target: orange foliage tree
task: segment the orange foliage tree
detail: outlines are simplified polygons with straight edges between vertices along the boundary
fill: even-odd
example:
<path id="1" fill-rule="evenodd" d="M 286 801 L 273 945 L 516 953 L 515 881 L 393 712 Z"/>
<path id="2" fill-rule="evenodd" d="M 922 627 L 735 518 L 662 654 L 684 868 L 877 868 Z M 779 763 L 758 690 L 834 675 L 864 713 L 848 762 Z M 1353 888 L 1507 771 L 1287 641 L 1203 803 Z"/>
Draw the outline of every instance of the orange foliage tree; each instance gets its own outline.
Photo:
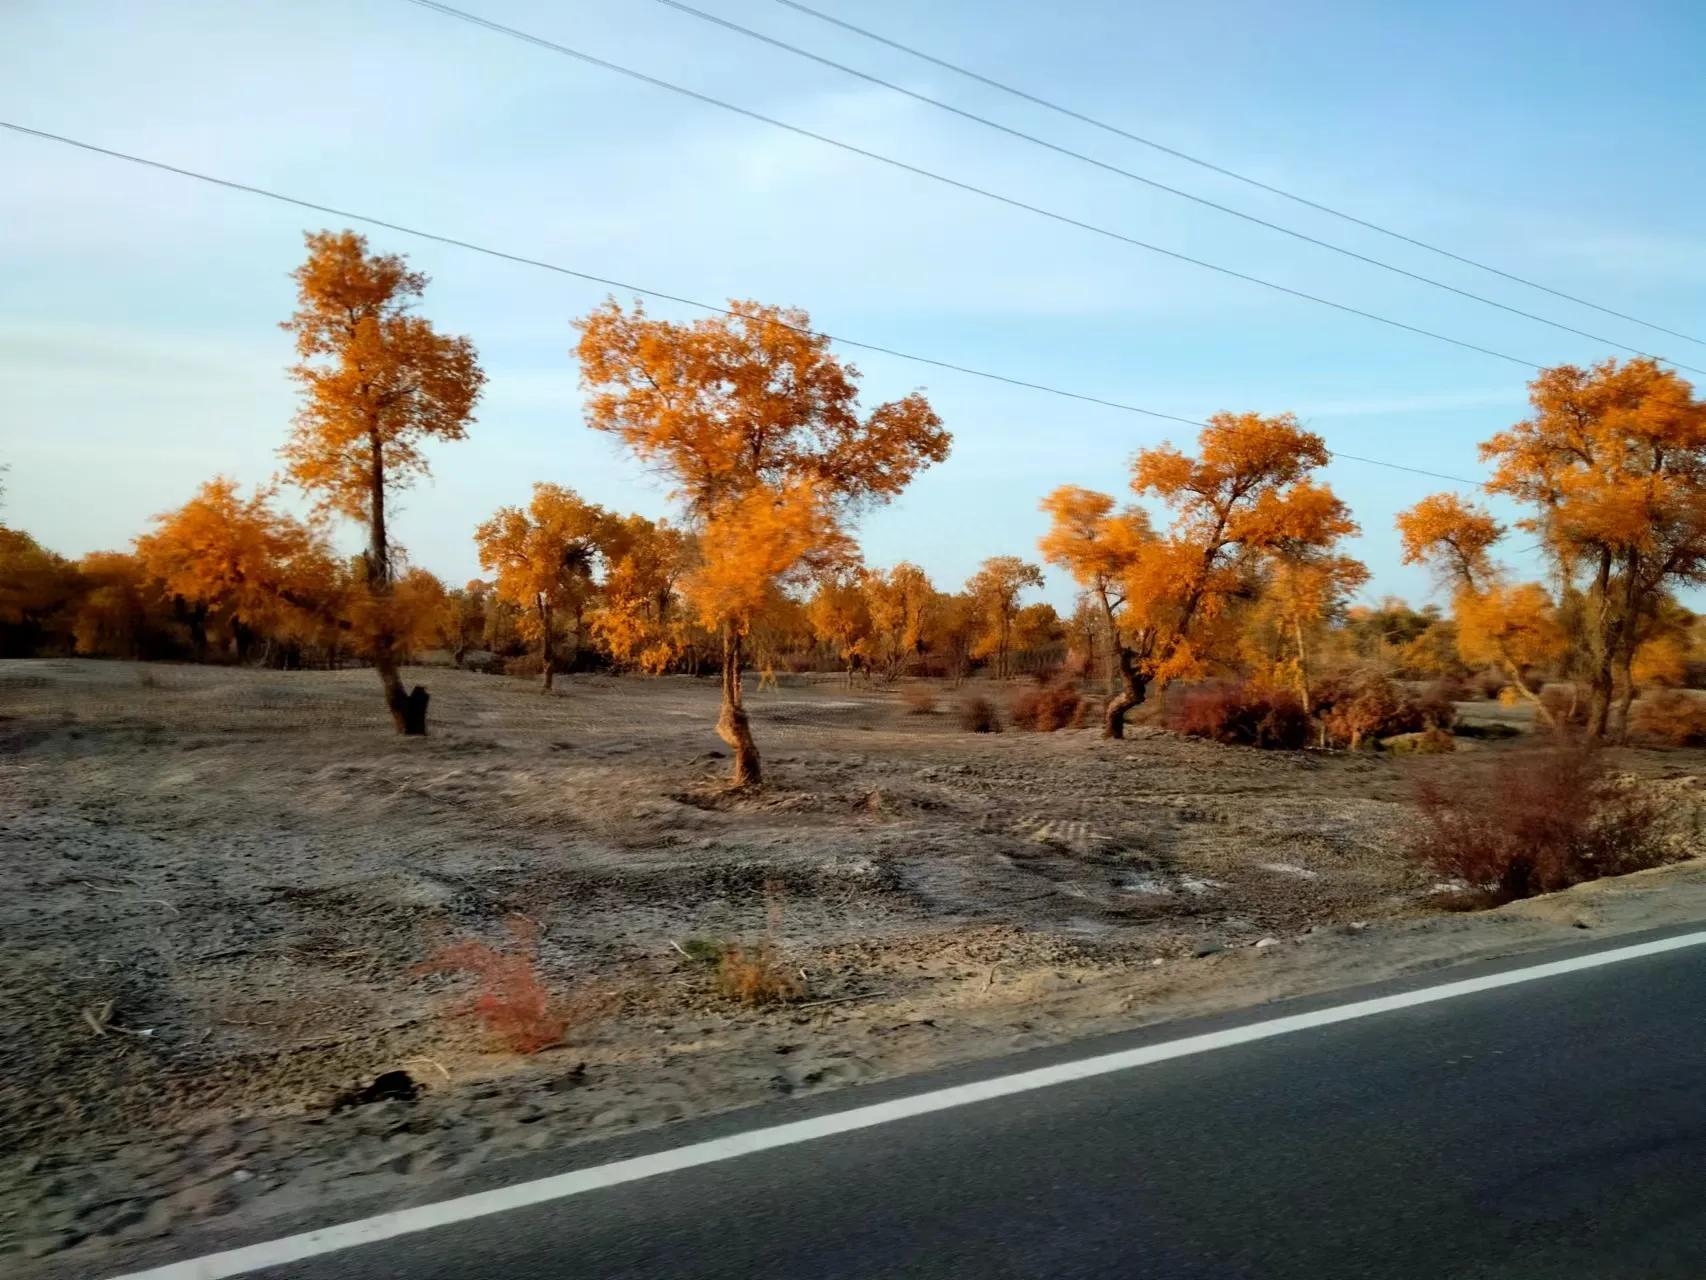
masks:
<path id="1" fill-rule="evenodd" d="M 1040 568 L 1015 556 L 997 556 L 986 559 L 967 582 L 966 593 L 973 601 L 980 625 L 970 655 L 993 659 L 993 673 L 996 679 L 1009 679 L 1014 627 L 1020 611 L 1020 596 L 1025 590 L 1040 588 L 1043 580 Z"/>
<path id="2" fill-rule="evenodd" d="M 1342 501 L 1310 474 L 1330 459 L 1321 437 L 1301 428 L 1293 415 L 1215 414 L 1199 435 L 1197 457 L 1189 457 L 1169 444 L 1138 452 L 1131 485 L 1137 496 L 1160 500 L 1172 513 L 1167 532 L 1155 535 L 1137 515 L 1123 512 L 1114 526 L 1113 499 L 1080 491 L 1058 492 L 1048 508 L 1056 521 L 1044 544 L 1085 585 L 1101 582 L 1118 607 L 1109 610 L 1122 686 L 1104 720 L 1104 734 L 1117 737 L 1124 713 L 1142 701 L 1152 686 L 1201 673 L 1217 646 L 1227 641 L 1228 608 L 1253 593 L 1260 569 L 1282 563 L 1324 562 L 1356 527 Z"/>
<path id="3" fill-rule="evenodd" d="M 1367 567 L 1352 557 L 1308 550 L 1292 555 L 1282 549 L 1275 557 L 1273 571 L 1264 586 L 1256 612 L 1273 623 L 1278 633 L 1289 641 L 1290 652 L 1273 674 L 1289 678 L 1306 713 L 1311 707 L 1310 660 L 1312 635 L 1318 635 L 1328 621 L 1342 616 L 1347 598 L 1369 580 Z"/>
<path id="4" fill-rule="evenodd" d="M 521 630 L 538 644 L 544 693 L 552 690 L 557 662 L 555 639 L 560 614 L 568 613 L 578 640 L 595 589 L 594 574 L 609 513 L 556 484 L 536 483 L 528 508 L 504 507 L 477 528 L 475 536 L 481 568 L 495 574 L 494 589 L 499 597 L 519 607 Z"/>
<path id="5" fill-rule="evenodd" d="M 978 608 L 975 600 L 966 592 L 934 592 L 926 612 L 922 642 L 924 650 L 945 664 L 957 687 L 969 674 L 972 654 L 980 628 Z"/>
<path id="6" fill-rule="evenodd" d="M 615 435 L 641 460 L 668 473 L 701 545 L 698 561 L 683 586 L 703 625 L 720 636 L 723 653 L 719 733 L 735 752 L 734 779 L 739 786 L 761 781 L 761 763 L 742 698 L 743 644 L 753 618 L 777 583 L 851 557 L 845 522 L 863 506 L 889 500 L 904 489 L 919 469 L 946 457 L 951 437 L 920 393 L 858 413 L 856 370 L 836 357 L 804 312 L 733 301 L 728 314 L 684 325 L 651 319 L 637 303 L 630 312 L 611 301 L 580 321 L 579 354 L 589 427 Z"/>
<path id="7" fill-rule="evenodd" d="M 815 639 L 830 649 L 844 665 L 846 683 L 851 688 L 856 670 L 869 658 L 873 637 L 873 619 L 868 599 L 858 579 L 852 574 L 827 575 L 818 585 L 806 604 L 806 616 Z"/>
<path id="8" fill-rule="evenodd" d="M 0 525 L 0 656 L 30 657 L 45 648 L 59 647 L 67 638 L 64 625 L 67 613 L 78 595 L 79 583 L 75 568 L 60 556 L 45 549 L 26 533 Z"/>
<path id="9" fill-rule="evenodd" d="M 153 529 L 135 540 L 135 552 L 142 571 L 176 602 L 188 622 L 197 659 L 204 655 L 209 629 L 218 632 L 239 662 L 247 657 L 255 641 L 289 625 L 297 614 L 317 611 L 331 595 L 336 566 L 323 538 L 316 529 L 274 509 L 272 491 L 263 487 L 244 499 L 233 479 L 218 477 L 205 483 L 184 506 L 155 517 Z"/>
<path id="10" fill-rule="evenodd" d="M 82 585 L 73 620 L 73 633 L 77 652 L 137 659 L 149 656 L 150 642 L 165 630 L 168 620 L 163 611 L 162 592 L 137 556 L 122 552 L 91 552 L 79 561 L 76 569 Z"/>
<path id="11" fill-rule="evenodd" d="M 1631 669 L 1644 630 L 1672 586 L 1706 582 L 1706 406 L 1679 375 L 1646 357 L 1620 363 L 1612 359 L 1587 369 L 1567 364 L 1545 370 L 1529 385 L 1532 416 L 1485 442 L 1480 452 L 1495 468 L 1488 489 L 1527 504 L 1532 513 L 1519 524 L 1540 536 L 1564 579 L 1582 589 L 1586 604 L 1582 640 L 1588 667 L 1589 700 L 1587 733 L 1596 739 L 1608 731 L 1614 688 L 1620 675 L 1626 690 L 1624 712 L 1635 685 Z"/>
<path id="12" fill-rule="evenodd" d="M 885 678 L 892 681 L 901 675 L 907 663 L 922 651 L 930 609 L 936 593 L 926 572 L 914 563 L 902 561 L 888 570 L 869 570 L 860 580 L 870 617 L 871 631 L 871 659 L 882 667 Z"/>
<path id="13" fill-rule="evenodd" d="M 590 627 L 617 665 L 656 674 L 667 669 L 685 643 L 685 626 L 677 611 L 677 589 L 696 552 L 696 542 L 687 532 L 664 521 L 655 522 L 640 515 L 610 516 L 604 531 L 605 578 L 589 620 Z"/>
<path id="14" fill-rule="evenodd" d="M 368 534 L 362 587 L 369 598 L 360 612 L 372 629 L 361 637 L 382 683 L 387 706 L 399 734 L 425 734 L 427 693 L 420 685 L 405 694 L 398 671 L 402 621 L 393 612 L 394 550 L 387 528 L 387 497 L 428 472 L 425 443 L 463 439 L 485 379 L 469 339 L 443 335 L 411 310 L 429 282 L 424 274 L 409 270 L 402 256 L 369 254 L 365 238 L 350 231 L 307 233 L 307 259 L 294 273 L 299 307 L 283 327 L 294 334 L 299 362 L 290 370 L 303 395 L 292 434 L 282 451 L 289 479 L 318 498 L 321 508 L 364 523 Z"/>
<path id="15" fill-rule="evenodd" d="M 1467 663 L 1496 665 L 1519 693 L 1534 706 L 1537 717 L 1549 725 L 1556 722 L 1527 674 L 1535 667 L 1557 662 L 1564 654 L 1567 638 L 1550 594 L 1539 583 L 1509 584 L 1491 554 L 1505 531 L 1487 511 L 1450 493 L 1427 497 L 1396 517 L 1405 563 L 1430 565 L 1452 588 L 1458 651 Z"/>
<path id="16" fill-rule="evenodd" d="M 1113 497 L 1077 486 L 1061 486 L 1046 497 L 1040 504 L 1052 523 L 1038 545 L 1045 561 L 1068 572 L 1101 611 L 1120 686 L 1103 707 L 1103 737 L 1123 738 L 1126 713 L 1143 701 L 1143 690 L 1138 651 L 1124 625 L 1127 609 L 1127 580 L 1144 548 L 1156 542 L 1147 514 L 1135 506 L 1116 510 Z"/>

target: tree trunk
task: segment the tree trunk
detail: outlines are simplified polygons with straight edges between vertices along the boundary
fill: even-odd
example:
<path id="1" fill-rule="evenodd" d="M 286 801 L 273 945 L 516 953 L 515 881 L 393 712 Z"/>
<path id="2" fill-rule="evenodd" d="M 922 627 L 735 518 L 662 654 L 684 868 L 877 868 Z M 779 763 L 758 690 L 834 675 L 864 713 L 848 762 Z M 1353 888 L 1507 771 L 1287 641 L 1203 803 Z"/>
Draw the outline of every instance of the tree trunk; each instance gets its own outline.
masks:
<path id="1" fill-rule="evenodd" d="M 394 659 L 387 654 L 375 659 L 375 665 L 384 689 L 387 706 L 397 732 L 407 736 L 422 736 L 426 734 L 428 694 L 424 687 L 417 685 L 405 694 Z"/>
<path id="2" fill-rule="evenodd" d="M 1619 743 L 1626 743 L 1629 735 L 1631 707 L 1637 692 L 1632 675 L 1632 654 L 1625 652 L 1619 656 L 1618 664 L 1622 685 L 1618 700 L 1618 713 L 1616 725 L 1616 736 Z"/>
<path id="3" fill-rule="evenodd" d="M 1602 740 L 1606 732 L 1614 689 L 1613 678 L 1613 663 L 1616 648 L 1613 635 L 1614 621 L 1611 615 L 1611 560 L 1609 552 L 1602 551 L 1591 596 L 1595 614 L 1590 646 L 1593 667 L 1589 679 L 1590 700 L 1586 732 L 1590 742 Z"/>
<path id="4" fill-rule="evenodd" d="M 1589 706 L 1586 733 L 1590 740 L 1599 741 L 1605 737 L 1609 723 L 1611 706 L 1614 692 L 1614 684 L 1609 654 L 1604 662 L 1597 662 L 1590 676 L 1589 691 Z"/>
<path id="5" fill-rule="evenodd" d="M 536 605 L 539 616 L 540 630 L 539 652 L 542 672 L 542 693 L 549 695 L 554 688 L 555 656 L 552 641 L 552 619 L 550 607 L 541 600 Z"/>
<path id="6" fill-rule="evenodd" d="M 406 736 L 426 735 L 428 692 L 419 684 L 405 694 L 398 672 L 395 641 L 388 612 L 392 584 L 385 520 L 384 468 L 382 445 L 375 431 L 370 437 L 370 543 L 366 559 L 367 582 L 377 606 L 379 627 L 374 639 L 374 665 L 381 682 L 387 706 L 397 732 Z"/>
<path id="7" fill-rule="evenodd" d="M 1545 705 L 1538 692 L 1530 687 L 1523 677 L 1516 663 L 1507 658 L 1503 662 L 1505 673 L 1518 693 L 1529 701 L 1534 709 L 1537 720 L 1556 731 L 1562 727 L 1552 713 Z"/>
<path id="8" fill-rule="evenodd" d="M 1301 618 L 1293 618 L 1294 634 L 1298 659 L 1298 690 L 1303 711 L 1307 715 L 1311 710 L 1309 688 L 1306 643 Z"/>
<path id="9" fill-rule="evenodd" d="M 733 783 L 737 786 L 757 786 L 762 780 L 761 762 L 743 703 L 742 676 L 742 637 L 733 623 L 725 623 L 723 632 L 722 701 L 717 733 L 734 751 Z"/>
<path id="10" fill-rule="evenodd" d="M 1133 654 L 1123 645 L 1116 645 L 1116 658 L 1121 689 L 1105 703 L 1103 733 L 1104 739 L 1123 739 L 1126 713 L 1144 701 L 1148 685 L 1138 674 Z"/>

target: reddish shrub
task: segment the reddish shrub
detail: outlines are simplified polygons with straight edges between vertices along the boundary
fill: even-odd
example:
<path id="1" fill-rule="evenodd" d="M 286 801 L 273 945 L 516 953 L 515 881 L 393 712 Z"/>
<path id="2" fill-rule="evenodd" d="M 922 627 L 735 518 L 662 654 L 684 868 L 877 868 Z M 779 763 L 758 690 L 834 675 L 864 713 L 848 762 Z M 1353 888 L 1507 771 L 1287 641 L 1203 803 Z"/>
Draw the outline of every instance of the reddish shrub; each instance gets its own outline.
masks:
<path id="1" fill-rule="evenodd" d="M 1001 722 L 996 707 L 989 699 L 979 696 L 972 696 L 962 701 L 959 711 L 960 726 L 967 731 L 975 733 L 1001 733 Z"/>
<path id="2" fill-rule="evenodd" d="M 1584 881 L 1644 869 L 1673 860 L 1658 831 L 1660 809 L 1649 797 L 1608 777 L 1602 757 L 1588 748 L 1533 749 L 1513 754 L 1488 771 L 1459 773 L 1444 781 L 1425 781 L 1418 786 L 1420 821 L 1409 828 L 1409 854 L 1439 875 L 1461 880 L 1491 904 L 1559 890 Z"/>
<path id="3" fill-rule="evenodd" d="M 469 999 L 467 1008 L 492 1033 L 515 1053 L 532 1054 L 560 1043 L 569 1022 L 539 980 L 535 968 L 538 934 L 537 926 L 519 916 L 505 922 L 514 940 L 514 949 L 505 953 L 478 941 L 467 940 L 446 946 L 415 970 L 419 973 L 470 973 L 480 978 L 480 989 Z"/>
<path id="4" fill-rule="evenodd" d="M 1167 726 L 1182 733 L 1224 743 L 1271 749 L 1298 749 L 1308 744 L 1311 724 L 1299 701 L 1288 692 L 1249 685 L 1218 685 L 1189 690 L 1168 713 Z"/>
<path id="5" fill-rule="evenodd" d="M 1706 747 L 1706 699 L 1681 690 L 1665 690 L 1645 694 L 1638 698 L 1631 708 L 1629 729 L 1637 736 L 1675 747 Z"/>
<path id="6" fill-rule="evenodd" d="M 1076 689 L 1067 684 L 1052 684 L 1037 689 L 1024 691 L 1015 698 L 1010 709 L 1011 719 L 1017 728 L 1036 732 L 1050 732 L 1069 727 L 1083 727 L 1087 712 L 1087 705 Z"/>

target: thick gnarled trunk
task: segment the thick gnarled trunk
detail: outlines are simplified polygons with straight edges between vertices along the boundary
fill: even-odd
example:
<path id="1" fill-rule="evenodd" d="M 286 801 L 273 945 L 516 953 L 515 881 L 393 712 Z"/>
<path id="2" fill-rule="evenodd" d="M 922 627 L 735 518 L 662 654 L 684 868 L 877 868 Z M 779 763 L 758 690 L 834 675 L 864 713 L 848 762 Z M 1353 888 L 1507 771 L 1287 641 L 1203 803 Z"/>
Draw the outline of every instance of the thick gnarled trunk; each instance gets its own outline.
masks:
<path id="1" fill-rule="evenodd" d="M 761 761 L 743 704 L 742 673 L 742 635 L 731 622 L 723 627 L 722 700 L 717 732 L 734 752 L 733 782 L 737 786 L 756 786 L 762 781 Z"/>
<path id="2" fill-rule="evenodd" d="M 409 736 L 424 736 L 427 731 L 427 709 L 429 694 L 423 686 L 417 685 L 405 693 L 396 665 L 390 655 L 375 657 L 375 665 L 384 689 L 387 707 L 397 732 Z"/>
<path id="3" fill-rule="evenodd" d="M 1139 675 L 1134 655 L 1130 649 L 1116 641 L 1114 646 L 1119 688 L 1104 706 L 1103 738 L 1108 739 L 1124 739 L 1125 715 L 1144 701 L 1148 683 Z"/>

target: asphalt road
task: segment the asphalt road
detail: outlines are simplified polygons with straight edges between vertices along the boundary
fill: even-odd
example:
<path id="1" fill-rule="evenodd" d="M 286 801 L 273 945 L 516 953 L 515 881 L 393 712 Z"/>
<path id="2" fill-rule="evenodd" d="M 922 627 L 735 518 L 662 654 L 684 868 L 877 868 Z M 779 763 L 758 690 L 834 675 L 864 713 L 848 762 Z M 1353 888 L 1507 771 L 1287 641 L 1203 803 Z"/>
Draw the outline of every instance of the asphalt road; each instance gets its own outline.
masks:
<path id="1" fill-rule="evenodd" d="M 261 1273 L 271 1280 L 587 1280 L 598 1278 L 1048 1277 L 1195 1278 L 1645 1278 L 1706 1276 L 1706 947 L 1695 947 L 1156 1064 L 711 1164 L 353 1249 Z"/>

